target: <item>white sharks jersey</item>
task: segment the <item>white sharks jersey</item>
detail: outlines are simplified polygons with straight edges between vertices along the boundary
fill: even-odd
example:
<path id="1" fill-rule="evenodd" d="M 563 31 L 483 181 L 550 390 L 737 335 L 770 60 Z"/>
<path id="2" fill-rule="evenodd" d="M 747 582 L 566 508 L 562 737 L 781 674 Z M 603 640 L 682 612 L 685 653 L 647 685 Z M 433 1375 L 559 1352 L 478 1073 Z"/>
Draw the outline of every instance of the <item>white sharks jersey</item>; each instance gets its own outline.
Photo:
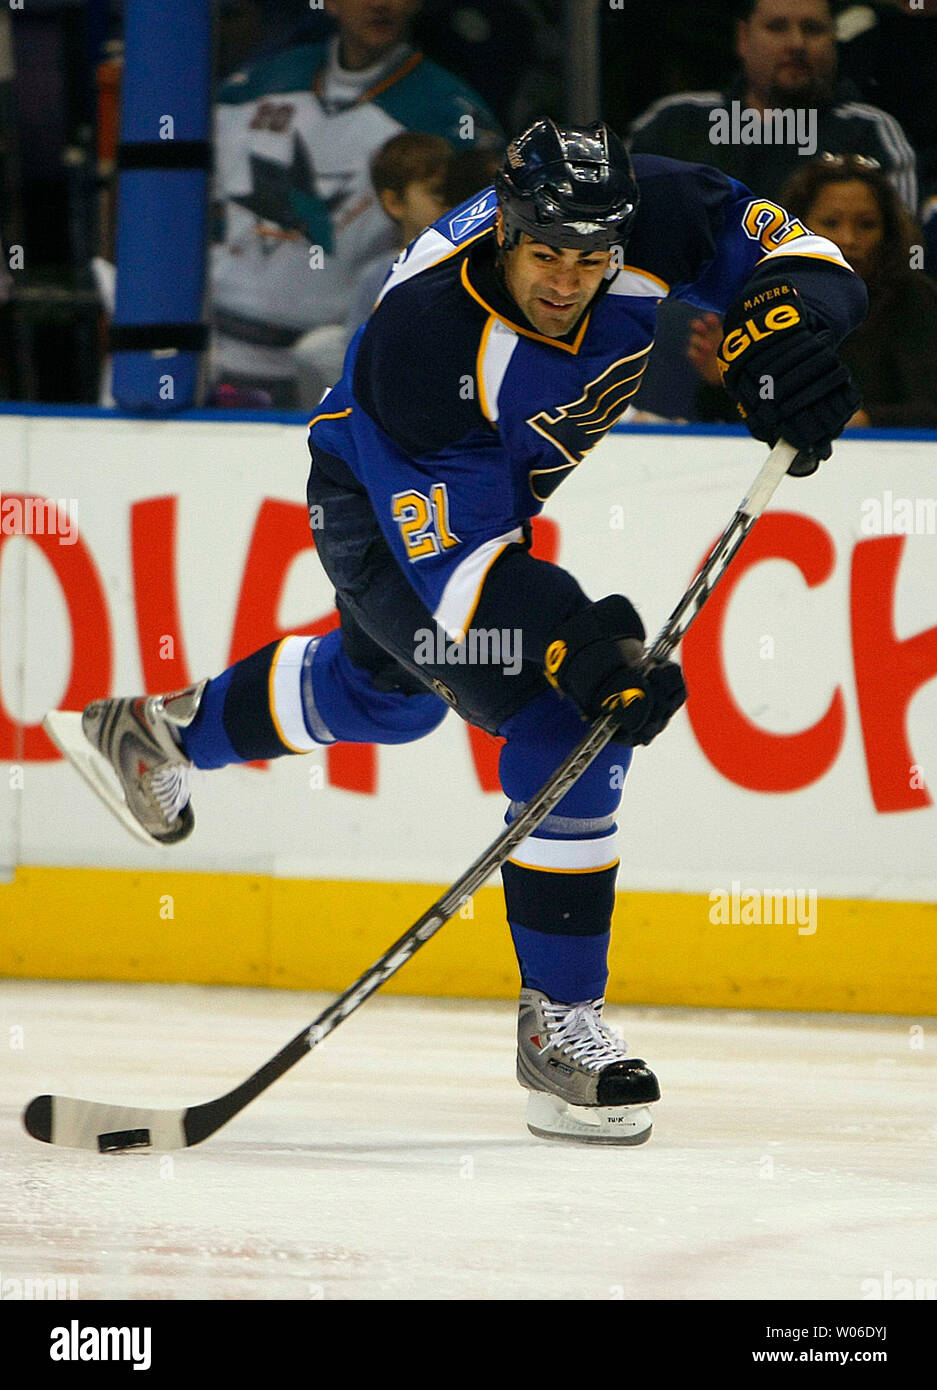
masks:
<path id="1" fill-rule="evenodd" d="M 227 80 L 216 107 L 216 199 L 223 208 L 223 240 L 212 249 L 212 297 L 217 331 L 262 350 L 256 356 L 277 376 L 276 361 L 300 334 L 323 324 L 343 323 L 360 267 L 393 245 L 394 231 L 372 188 L 368 171 L 371 157 L 390 137 L 410 128 L 441 135 L 464 147 L 499 141 L 497 126 L 474 94 L 406 44 L 399 45 L 373 73 L 347 74 L 337 67 L 335 41 L 290 50 Z"/>

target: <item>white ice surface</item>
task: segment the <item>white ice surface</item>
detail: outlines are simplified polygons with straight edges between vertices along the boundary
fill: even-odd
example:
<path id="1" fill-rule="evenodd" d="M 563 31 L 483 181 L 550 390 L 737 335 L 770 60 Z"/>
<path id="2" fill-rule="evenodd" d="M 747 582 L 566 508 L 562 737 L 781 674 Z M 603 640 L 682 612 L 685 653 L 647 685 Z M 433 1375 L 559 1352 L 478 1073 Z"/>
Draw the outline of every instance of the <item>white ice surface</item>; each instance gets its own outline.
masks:
<path id="1" fill-rule="evenodd" d="M 244 1078 L 322 1009 L 324 996 L 252 990 L 11 982 L 0 994 L 0 1281 L 64 1278 L 82 1299 L 697 1299 L 863 1299 L 879 1280 L 937 1280 L 937 1024 L 912 1033 L 913 1020 L 625 1009 L 608 1011 L 661 1078 L 651 1142 L 631 1150 L 539 1142 L 524 1126 L 525 1095 L 513 1080 L 513 1005 L 376 997 L 214 1138 L 172 1157 L 141 1154 L 101 1156 L 43 1146 L 27 1136 L 18 1119 L 25 1101 L 43 1091 L 138 1105 L 186 1105 L 216 1097 Z"/>

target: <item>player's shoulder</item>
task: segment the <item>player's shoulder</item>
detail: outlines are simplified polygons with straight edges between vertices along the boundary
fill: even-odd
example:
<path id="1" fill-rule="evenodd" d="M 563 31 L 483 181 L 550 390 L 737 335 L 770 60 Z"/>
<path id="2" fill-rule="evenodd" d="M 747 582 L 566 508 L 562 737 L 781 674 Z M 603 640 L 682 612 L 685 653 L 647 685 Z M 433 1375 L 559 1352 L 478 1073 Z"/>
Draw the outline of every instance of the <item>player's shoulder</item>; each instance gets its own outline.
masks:
<path id="1" fill-rule="evenodd" d="M 380 302 L 393 298 L 395 306 L 414 301 L 435 293 L 451 279 L 457 279 L 461 268 L 458 252 L 492 230 L 497 212 L 497 199 L 494 187 L 488 187 L 448 212 L 420 234 L 396 260 L 382 288 Z"/>
<path id="2" fill-rule="evenodd" d="M 220 87 L 217 98 L 219 102 L 232 105 L 249 103 L 267 95 L 309 90 L 316 73 L 325 65 L 327 58 L 327 44 L 322 41 L 289 49 L 241 68 L 230 75 Z"/>
<path id="3" fill-rule="evenodd" d="M 418 323 L 423 346 L 428 349 L 431 343 L 440 346 L 464 337 L 463 330 L 467 327 L 475 347 L 484 315 L 479 316 L 473 299 L 465 290 L 463 268 L 468 251 L 484 236 L 492 234 L 491 219 L 484 215 L 485 198 L 477 209 L 464 205 L 464 212 L 458 209 L 423 232 L 395 262 L 383 285 L 369 326 L 374 328 L 376 337 L 392 347 L 395 339 L 401 335 L 412 336 Z M 447 353 L 449 360 L 459 354 Z"/>
<path id="4" fill-rule="evenodd" d="M 634 226 L 634 237 L 651 241 L 677 234 L 682 229 L 692 229 L 694 222 L 721 222 L 727 206 L 749 192 L 743 185 L 715 167 L 651 154 L 633 154 L 632 161 L 640 195 L 640 204 Z"/>
<path id="5" fill-rule="evenodd" d="M 672 198 L 675 193 L 693 197 L 710 197 L 713 191 L 726 192 L 736 185 L 736 181 L 713 166 L 685 161 L 658 154 L 634 153 L 631 157 L 643 204 L 646 195 L 656 200 Z"/>
<path id="6" fill-rule="evenodd" d="M 482 237 L 492 234 L 490 225 L 479 230 L 470 205 L 462 207 L 425 231 L 397 261 L 384 284 L 376 307 L 366 325 L 357 354 L 353 384 L 355 398 L 394 441 L 414 456 L 437 450 L 484 424 L 472 389 L 467 394 L 464 383 L 474 381 L 480 344 L 489 313 L 466 292 L 462 274 L 466 256 Z"/>
<path id="7" fill-rule="evenodd" d="M 648 272 L 669 288 L 689 282 L 696 278 L 706 261 L 715 254 L 717 241 L 733 208 L 751 194 L 745 187 L 721 171 L 708 165 L 693 164 L 663 156 L 634 154 L 632 158 L 640 195 L 639 208 L 625 254 L 629 266 Z"/>
<path id="8" fill-rule="evenodd" d="M 449 71 L 415 51 L 403 64 L 397 76 L 372 98 L 373 102 L 405 127 L 459 141 L 461 147 L 499 144 L 501 133 L 495 119 L 477 92 Z"/>

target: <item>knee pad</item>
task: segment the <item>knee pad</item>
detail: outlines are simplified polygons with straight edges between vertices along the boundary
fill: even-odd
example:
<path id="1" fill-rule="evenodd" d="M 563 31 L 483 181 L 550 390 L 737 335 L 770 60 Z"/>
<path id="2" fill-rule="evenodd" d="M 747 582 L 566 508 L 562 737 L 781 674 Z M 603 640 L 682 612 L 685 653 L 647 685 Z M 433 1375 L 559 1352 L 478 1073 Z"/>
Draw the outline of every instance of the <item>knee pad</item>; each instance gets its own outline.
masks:
<path id="1" fill-rule="evenodd" d="M 503 725 L 499 732 L 506 740 L 500 759 L 499 771 L 502 788 L 512 803 L 512 816 L 536 794 L 563 760 L 588 732 L 588 726 L 572 703 L 550 690 L 532 700 Z M 538 833 L 595 834 L 611 827 L 621 799 L 624 777 L 631 762 L 632 748 L 610 743 L 598 755 L 557 805 Z"/>
<path id="2" fill-rule="evenodd" d="M 322 742 L 344 741 L 370 743 L 398 744 L 416 740 L 426 735 L 441 723 L 449 708 L 441 698 L 429 692 L 419 693 L 377 688 L 373 674 L 352 662 L 344 651 L 340 630 L 335 630 L 317 641 L 313 639 L 303 664 L 302 688 L 304 712 L 314 735 L 317 725 L 324 736 Z"/>

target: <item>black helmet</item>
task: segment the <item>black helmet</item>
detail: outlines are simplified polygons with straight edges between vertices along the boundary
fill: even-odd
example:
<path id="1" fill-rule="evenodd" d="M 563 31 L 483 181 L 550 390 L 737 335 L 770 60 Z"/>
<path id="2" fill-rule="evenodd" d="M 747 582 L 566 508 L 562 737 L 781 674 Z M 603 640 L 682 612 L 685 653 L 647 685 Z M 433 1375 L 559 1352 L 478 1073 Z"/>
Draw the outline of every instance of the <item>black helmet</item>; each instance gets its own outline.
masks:
<path id="1" fill-rule="evenodd" d="M 602 122 L 586 127 L 558 127 L 551 119 L 536 121 L 509 145 L 504 165 L 494 180 L 505 228 L 504 250 L 516 246 L 523 231 L 546 245 L 583 250 L 605 250 L 627 243 L 639 202 L 639 193 L 629 155 L 619 138 Z"/>

